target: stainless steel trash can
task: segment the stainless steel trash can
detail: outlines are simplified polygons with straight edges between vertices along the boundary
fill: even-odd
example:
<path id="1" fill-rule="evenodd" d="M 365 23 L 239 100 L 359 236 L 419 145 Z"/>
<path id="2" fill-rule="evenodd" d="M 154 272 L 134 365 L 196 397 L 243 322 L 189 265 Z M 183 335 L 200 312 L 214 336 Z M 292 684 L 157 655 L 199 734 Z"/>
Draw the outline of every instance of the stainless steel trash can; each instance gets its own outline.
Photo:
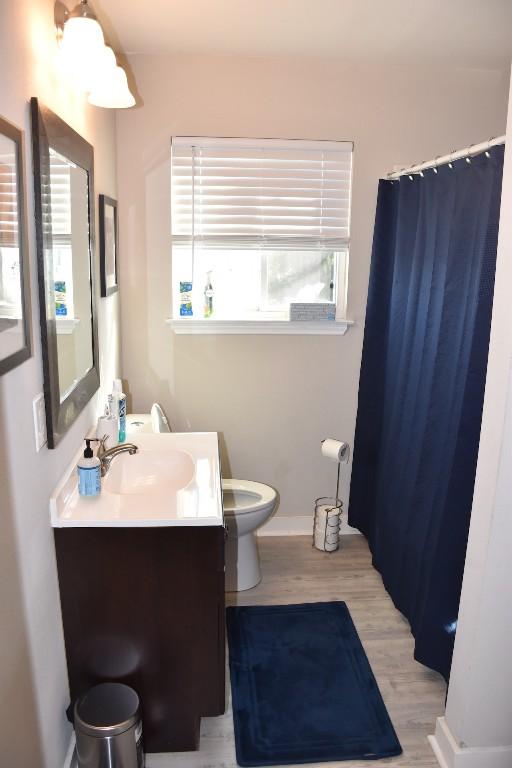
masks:
<path id="1" fill-rule="evenodd" d="M 92 688 L 75 702 L 74 717 L 78 763 L 79 768 L 144 768 L 144 761 L 139 697 L 136 692 L 128 686 L 118 683 L 103 683 Z"/>

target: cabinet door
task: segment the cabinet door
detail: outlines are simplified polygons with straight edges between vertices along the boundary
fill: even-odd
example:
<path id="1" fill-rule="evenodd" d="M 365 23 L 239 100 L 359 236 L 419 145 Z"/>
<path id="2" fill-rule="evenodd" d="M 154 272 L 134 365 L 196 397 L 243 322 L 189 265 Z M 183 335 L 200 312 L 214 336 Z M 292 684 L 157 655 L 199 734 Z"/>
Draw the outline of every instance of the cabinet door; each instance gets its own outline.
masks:
<path id="1" fill-rule="evenodd" d="M 99 681 L 116 680 L 132 686 L 141 696 L 146 751 L 176 751 L 198 748 L 200 716 L 221 714 L 224 710 L 225 647 L 224 642 L 224 531 L 222 527 L 199 528 L 167 528 L 125 528 L 55 529 L 55 536 L 70 688 L 72 700 Z"/>

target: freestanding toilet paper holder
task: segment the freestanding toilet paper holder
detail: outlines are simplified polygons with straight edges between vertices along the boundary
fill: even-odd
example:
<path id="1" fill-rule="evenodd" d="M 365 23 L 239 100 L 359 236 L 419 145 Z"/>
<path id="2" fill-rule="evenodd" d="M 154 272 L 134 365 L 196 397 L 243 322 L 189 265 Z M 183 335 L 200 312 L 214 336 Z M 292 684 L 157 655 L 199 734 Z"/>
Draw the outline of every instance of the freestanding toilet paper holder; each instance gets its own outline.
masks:
<path id="1" fill-rule="evenodd" d="M 340 476 L 341 462 L 347 463 L 350 450 L 348 444 L 329 439 L 322 441 L 322 453 L 329 458 L 336 460 L 337 466 L 337 473 L 336 492 L 334 497 L 320 497 L 315 500 L 314 522 L 313 527 L 312 545 L 321 551 L 334 552 L 339 548 L 339 534 L 343 502 L 339 497 Z"/>
<path id="2" fill-rule="evenodd" d="M 340 465 L 338 462 L 337 475 L 336 493 L 334 497 L 320 497 L 315 500 L 314 523 L 313 527 L 312 546 L 314 546 L 322 551 L 333 552 L 339 548 L 339 537 L 340 519 L 342 511 L 342 501 L 339 497 L 340 471 Z"/>
<path id="3" fill-rule="evenodd" d="M 320 497 L 315 500 L 314 523 L 313 528 L 312 545 L 321 551 L 330 552 L 336 551 L 339 547 L 339 537 L 340 519 L 342 511 L 342 500 L 338 498 L 328 497 Z"/>

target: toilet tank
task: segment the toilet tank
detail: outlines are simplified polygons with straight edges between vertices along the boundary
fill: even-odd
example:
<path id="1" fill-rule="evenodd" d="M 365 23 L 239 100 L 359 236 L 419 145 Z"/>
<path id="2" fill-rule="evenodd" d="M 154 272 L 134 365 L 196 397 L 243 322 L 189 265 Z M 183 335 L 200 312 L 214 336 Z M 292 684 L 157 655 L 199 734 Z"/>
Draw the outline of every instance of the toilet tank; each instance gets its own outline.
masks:
<path id="1" fill-rule="evenodd" d="M 126 431 L 127 435 L 141 433 L 152 433 L 153 431 L 151 419 L 151 415 L 147 413 L 146 414 L 130 413 L 126 415 Z"/>
<path id="2" fill-rule="evenodd" d="M 154 403 L 150 413 L 133 413 L 127 414 L 126 421 L 126 434 L 149 433 L 168 433 L 172 431 L 167 420 L 165 413 L 159 403 Z"/>

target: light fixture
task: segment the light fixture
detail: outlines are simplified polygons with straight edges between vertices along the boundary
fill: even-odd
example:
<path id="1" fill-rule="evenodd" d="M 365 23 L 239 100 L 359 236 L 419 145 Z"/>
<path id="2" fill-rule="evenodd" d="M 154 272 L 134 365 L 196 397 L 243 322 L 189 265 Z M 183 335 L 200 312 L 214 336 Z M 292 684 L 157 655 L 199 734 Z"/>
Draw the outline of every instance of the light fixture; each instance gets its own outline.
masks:
<path id="1" fill-rule="evenodd" d="M 81 0 L 65 18 L 60 45 L 60 58 L 70 80 L 76 88 L 89 94 L 89 103 L 106 108 L 125 108 L 135 105 L 135 100 L 129 89 L 126 74 L 117 64 L 115 55 L 111 48 L 105 45 L 103 31 L 87 0 Z"/>
<path id="2" fill-rule="evenodd" d="M 103 31 L 94 13 L 88 4 L 87 0 L 83 0 L 69 13 L 64 24 L 62 39 L 62 49 L 66 55 L 73 56 L 80 58 L 90 58 L 99 52 L 104 45 Z"/>
<path id="3" fill-rule="evenodd" d="M 87 69 L 87 74 L 83 76 L 82 80 L 85 84 L 84 90 L 88 93 L 93 91 L 106 79 L 110 79 L 112 73 L 117 66 L 116 57 L 111 47 L 104 45 L 91 60 L 89 67 Z"/>
<path id="4" fill-rule="evenodd" d="M 90 93 L 88 99 L 91 104 L 99 107 L 116 108 L 127 108 L 135 105 L 135 99 L 129 89 L 126 73 L 122 67 L 116 66 L 113 70 L 107 73 Z"/>

